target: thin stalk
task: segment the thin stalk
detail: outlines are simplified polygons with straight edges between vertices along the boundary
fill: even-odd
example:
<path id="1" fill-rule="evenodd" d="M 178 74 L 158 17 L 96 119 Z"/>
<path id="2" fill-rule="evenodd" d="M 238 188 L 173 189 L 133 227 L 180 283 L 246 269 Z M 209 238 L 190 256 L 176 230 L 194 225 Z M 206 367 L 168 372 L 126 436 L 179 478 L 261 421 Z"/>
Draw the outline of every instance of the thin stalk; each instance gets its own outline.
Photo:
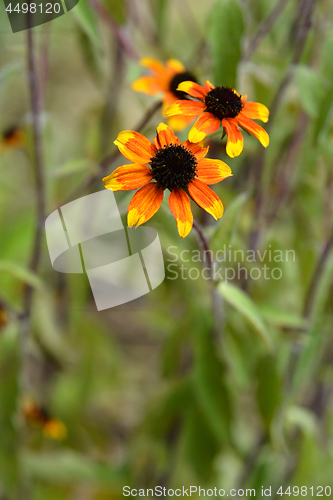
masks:
<path id="1" fill-rule="evenodd" d="M 134 60 L 138 60 L 139 58 L 138 54 L 132 42 L 125 33 L 122 29 L 114 20 L 106 9 L 98 0 L 89 0 L 89 2 L 93 8 L 96 12 L 107 25 L 114 36 L 124 51 L 130 58 Z"/>
<path id="2" fill-rule="evenodd" d="M 306 297 L 303 312 L 303 316 L 307 319 L 311 318 L 312 313 L 319 284 L 332 249 L 333 247 L 333 233 L 325 241 L 321 251 L 320 257 L 318 262 L 310 284 Z"/>
<path id="3" fill-rule="evenodd" d="M 218 293 L 215 286 L 214 273 L 214 262 L 212 256 L 212 251 L 210 247 L 209 241 L 202 228 L 194 218 L 193 223 L 193 228 L 196 232 L 202 248 L 203 252 L 204 259 L 203 260 L 207 263 L 209 271 L 209 279 L 211 286 L 212 306 L 214 318 L 214 329 L 213 333 L 215 339 L 219 335 L 221 335 L 221 329 L 223 322 L 223 299 Z"/>
<path id="4" fill-rule="evenodd" d="M 37 213 L 36 230 L 34 240 L 31 260 L 29 268 L 33 272 L 37 272 L 40 262 L 42 241 L 45 219 L 45 186 L 44 169 L 42 147 L 42 128 L 40 116 L 41 112 L 41 101 L 39 89 L 34 49 L 33 29 L 27 29 L 27 36 L 28 58 L 28 78 L 30 94 L 32 114 L 34 150 L 34 167 L 37 209 Z M 31 304 L 33 292 L 33 287 L 29 285 L 25 287 L 23 313 L 22 318 L 26 320 L 30 314 Z"/>
<path id="5" fill-rule="evenodd" d="M 199 238 L 204 254 L 204 260 L 208 262 L 207 263 L 209 270 L 209 277 L 212 282 L 214 280 L 213 273 L 213 262 L 211 254 L 211 252 L 208 239 L 204 233 L 203 230 L 196 220 L 194 220 L 193 223 L 193 227 L 195 230 Z"/>
<path id="6" fill-rule="evenodd" d="M 33 28 L 27 29 L 27 49 L 28 71 L 28 80 L 30 93 L 32 116 L 33 132 L 34 154 L 34 169 L 37 212 L 36 228 L 33 245 L 31 261 L 29 268 L 34 273 L 38 272 L 41 256 L 43 232 L 45 220 L 45 188 L 44 169 L 42 149 L 42 128 L 40 116 L 41 106 L 41 97 L 39 88 L 34 49 Z M 28 341 L 31 325 L 31 311 L 34 288 L 30 285 L 26 285 L 23 294 L 23 310 L 19 317 L 20 323 L 20 344 L 21 364 L 19 376 L 20 394 L 25 394 L 30 390 L 29 361 L 29 356 L 27 351 Z M 18 498 L 28 498 L 30 491 L 30 484 L 27 478 L 23 476 L 20 481 L 19 488 L 20 493 Z"/>
<path id="7" fill-rule="evenodd" d="M 262 39 L 270 32 L 273 26 L 279 18 L 289 0 L 279 0 L 271 12 L 261 25 L 258 30 L 256 34 L 250 42 L 247 50 L 243 58 L 244 62 L 248 61 L 257 48 Z"/>
<path id="8" fill-rule="evenodd" d="M 293 77 L 296 66 L 299 62 L 303 53 L 308 34 L 312 24 L 312 15 L 315 3 L 315 0 L 302 0 L 300 7 L 300 11 L 301 19 L 298 28 L 297 41 L 295 51 L 286 73 L 278 89 L 270 109 L 270 119 L 266 127 L 268 133 L 275 119 L 277 111 L 287 89 Z M 259 154 L 255 170 L 255 176 L 254 183 L 259 187 L 255 189 L 255 198 L 256 202 L 254 218 L 255 222 L 255 227 L 252 231 L 250 236 L 249 245 L 250 249 L 255 250 L 259 247 L 260 237 L 264 224 L 264 220 L 263 213 L 265 206 L 266 199 L 265 194 L 265 188 L 263 180 L 263 168 L 267 150 L 263 149 Z"/>

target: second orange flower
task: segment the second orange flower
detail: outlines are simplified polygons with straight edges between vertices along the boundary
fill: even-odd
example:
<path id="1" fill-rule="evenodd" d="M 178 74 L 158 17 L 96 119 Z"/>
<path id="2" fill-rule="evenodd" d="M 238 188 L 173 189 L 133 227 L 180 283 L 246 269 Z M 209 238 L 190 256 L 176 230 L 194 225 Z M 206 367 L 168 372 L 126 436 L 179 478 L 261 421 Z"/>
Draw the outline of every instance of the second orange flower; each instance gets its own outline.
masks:
<path id="1" fill-rule="evenodd" d="M 188 81 L 180 83 L 177 90 L 186 92 L 193 100 L 179 100 L 172 104 L 166 111 L 166 116 L 170 117 L 176 115 L 182 114 L 186 116 L 200 116 L 189 131 L 189 140 L 195 143 L 201 141 L 209 134 L 216 132 L 219 128 L 221 123 L 228 137 L 226 152 L 231 157 L 236 157 L 243 151 L 243 137 L 241 132 L 239 126 L 254 135 L 261 143 L 266 148 L 269 143 L 269 137 L 266 131 L 252 119 L 258 119 L 264 122 L 268 122 L 269 110 L 263 104 L 255 102 L 246 102 L 247 96 L 242 96 L 234 89 L 224 86 L 214 86 L 207 80 L 203 87 L 192 81 Z"/>

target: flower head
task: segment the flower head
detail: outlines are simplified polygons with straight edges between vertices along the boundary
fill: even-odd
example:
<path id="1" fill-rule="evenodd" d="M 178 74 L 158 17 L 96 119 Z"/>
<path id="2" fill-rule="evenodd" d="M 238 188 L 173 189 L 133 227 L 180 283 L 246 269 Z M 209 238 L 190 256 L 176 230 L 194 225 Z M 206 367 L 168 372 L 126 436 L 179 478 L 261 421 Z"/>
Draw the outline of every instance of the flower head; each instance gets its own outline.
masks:
<path id="1" fill-rule="evenodd" d="M 8 322 L 8 316 L 7 312 L 1 302 L 0 303 L 0 329 L 5 326 Z"/>
<path id="2" fill-rule="evenodd" d="M 268 122 L 269 110 L 262 104 L 254 102 L 246 102 L 247 96 L 242 96 L 233 89 L 225 86 L 215 87 L 207 80 L 203 87 L 194 82 L 188 81 L 179 84 L 178 89 L 189 94 L 194 100 L 178 100 L 165 111 L 168 117 L 180 114 L 187 116 L 195 116 L 200 115 L 192 127 L 189 133 L 189 140 L 195 143 L 199 142 L 205 138 L 208 134 L 215 132 L 219 129 L 221 123 L 227 135 L 228 140 L 226 149 L 227 153 L 230 157 L 236 157 L 242 152 L 243 146 L 243 137 L 241 132 L 239 126 L 251 133 L 259 140 L 264 147 L 267 147 L 269 143 L 269 137 L 266 131 L 251 119 L 258 119 L 264 122 Z"/>
<path id="3" fill-rule="evenodd" d="M 132 84 L 132 89 L 141 92 L 151 95 L 155 95 L 163 91 L 162 101 L 163 105 L 162 112 L 165 117 L 165 111 L 168 107 L 179 99 L 187 99 L 187 93 L 177 90 L 179 84 L 184 81 L 195 81 L 194 75 L 187 71 L 182 63 L 175 59 L 168 59 L 165 66 L 158 60 L 151 58 L 145 58 L 140 60 L 141 65 L 148 68 L 153 74 L 148 76 L 144 76 L 136 80 Z M 181 130 L 194 120 L 192 117 L 182 115 L 178 116 L 174 116 L 168 120 L 169 126 L 175 130 Z"/>
<path id="4" fill-rule="evenodd" d="M 232 174 L 230 168 L 223 161 L 204 158 L 209 150 L 202 142 L 194 144 L 187 140 L 182 144 L 169 126 L 161 122 L 157 129 L 157 135 L 152 143 L 140 133 L 133 131 L 124 131 L 119 134 L 115 143 L 123 155 L 134 163 L 119 167 L 110 175 L 103 179 L 106 188 L 114 191 L 121 190 L 130 190 L 140 188 L 133 197 L 128 208 L 128 227 L 141 225 L 150 219 L 158 210 L 162 204 L 165 188 L 170 191 L 168 205 L 176 220 L 179 234 L 182 238 L 187 236 L 193 226 L 193 216 L 191 210 L 189 195 L 198 205 L 209 213 L 217 220 L 223 216 L 223 206 L 221 201 L 215 193 L 207 186 L 219 182 Z"/>
<path id="5" fill-rule="evenodd" d="M 23 130 L 17 127 L 11 127 L 4 132 L 0 140 L 0 152 L 6 151 L 17 148 L 21 147 L 24 144 L 25 140 L 25 135 Z"/>
<path id="6" fill-rule="evenodd" d="M 25 397 L 22 405 L 23 407 L 23 414 L 27 422 L 34 427 L 40 429 L 47 438 L 58 440 L 64 440 L 67 436 L 67 429 L 63 422 L 58 419 L 50 417 L 47 411 L 43 407 L 39 406 L 37 402 L 31 397 Z"/>

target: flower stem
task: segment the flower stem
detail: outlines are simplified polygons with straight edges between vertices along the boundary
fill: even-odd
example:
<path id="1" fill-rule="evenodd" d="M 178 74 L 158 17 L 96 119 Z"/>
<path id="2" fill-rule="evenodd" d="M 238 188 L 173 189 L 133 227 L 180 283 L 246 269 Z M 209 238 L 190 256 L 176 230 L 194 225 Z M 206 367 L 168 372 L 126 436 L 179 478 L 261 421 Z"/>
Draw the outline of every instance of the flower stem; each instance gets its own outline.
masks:
<path id="1" fill-rule="evenodd" d="M 248 61 L 252 55 L 256 50 L 260 42 L 271 30 L 273 26 L 277 21 L 282 13 L 284 8 L 289 0 L 279 0 L 276 4 L 271 12 L 261 25 L 258 30 L 256 34 L 249 44 L 249 46 L 243 58 L 243 62 Z"/>
<path id="2" fill-rule="evenodd" d="M 41 95 L 38 82 L 34 49 L 33 28 L 27 29 L 27 49 L 28 71 L 28 80 L 30 93 L 32 116 L 33 133 L 34 155 L 34 162 L 35 186 L 37 202 L 37 219 L 31 260 L 29 268 L 35 274 L 38 270 L 41 258 L 43 233 L 45 220 L 45 188 L 44 167 L 42 149 L 42 126 L 40 117 L 41 105 Z M 28 338 L 31 327 L 31 311 L 34 288 L 28 284 L 25 288 L 23 294 L 23 312 L 19 315 L 20 327 L 20 347 L 21 363 L 19 375 L 19 383 L 20 395 L 24 395 L 31 390 L 30 383 L 30 363 L 28 349 Z M 30 497 L 30 482 L 26 477 L 22 477 L 19 484 L 20 498 L 26 498 Z"/>
<path id="3" fill-rule="evenodd" d="M 214 263 L 212 255 L 212 251 L 210 247 L 209 241 L 202 228 L 194 218 L 193 223 L 193 228 L 196 232 L 200 242 L 203 251 L 204 257 L 203 261 L 207 262 L 209 273 L 209 279 L 211 287 L 212 306 L 214 318 L 214 324 L 213 335 L 216 340 L 218 334 L 221 335 L 222 328 L 223 322 L 223 299 L 217 291 L 215 286 L 214 273 Z"/>
<path id="4" fill-rule="evenodd" d="M 315 0 L 302 0 L 299 7 L 300 19 L 298 24 L 296 37 L 297 41 L 296 47 L 291 61 L 288 67 L 284 77 L 278 89 L 274 99 L 270 107 L 270 119 L 266 126 L 266 132 L 270 131 L 274 122 L 281 102 L 289 85 L 292 80 L 294 73 L 303 53 L 308 35 L 312 24 L 312 16 L 315 5 Z M 255 225 L 251 232 L 249 239 L 249 249 L 256 251 L 259 246 L 262 233 L 266 226 L 265 211 L 267 200 L 266 200 L 263 170 L 264 170 L 264 161 L 266 157 L 266 149 L 262 149 L 259 154 L 257 160 L 254 164 L 255 166 L 254 170 L 255 174 L 253 179 L 255 187 L 254 194 L 254 199 L 256 200 L 254 217 Z M 243 288 L 246 288 L 246 282 L 243 282 Z"/>
<path id="5" fill-rule="evenodd" d="M 35 159 L 34 163 L 35 169 L 35 180 L 37 204 L 37 221 L 30 268 L 31 272 L 36 272 L 39 266 L 41 255 L 41 249 L 43 232 L 45 220 L 45 187 L 44 170 L 42 148 L 42 127 L 40 117 L 40 102 L 41 102 L 38 83 L 34 50 L 33 29 L 27 29 L 27 35 L 28 57 L 28 77 L 30 93 L 32 113 L 33 133 L 34 151 Z M 22 320 L 26 320 L 30 315 L 31 306 L 33 291 L 32 285 L 27 285 L 25 289 Z"/>
<path id="6" fill-rule="evenodd" d="M 193 227 L 195 230 L 198 236 L 203 250 L 204 255 L 204 259 L 205 261 L 207 256 L 207 262 L 209 270 L 209 277 L 211 281 L 214 281 L 213 274 L 213 260 L 211 254 L 211 252 L 208 239 L 204 233 L 203 230 L 196 220 L 194 218 L 193 223 Z"/>
<path id="7" fill-rule="evenodd" d="M 315 302 L 317 292 L 320 281 L 325 269 L 325 267 L 333 247 L 333 234 L 331 234 L 326 240 L 323 245 L 318 263 L 314 273 L 306 296 L 305 303 L 303 311 L 303 317 L 310 320 Z"/>

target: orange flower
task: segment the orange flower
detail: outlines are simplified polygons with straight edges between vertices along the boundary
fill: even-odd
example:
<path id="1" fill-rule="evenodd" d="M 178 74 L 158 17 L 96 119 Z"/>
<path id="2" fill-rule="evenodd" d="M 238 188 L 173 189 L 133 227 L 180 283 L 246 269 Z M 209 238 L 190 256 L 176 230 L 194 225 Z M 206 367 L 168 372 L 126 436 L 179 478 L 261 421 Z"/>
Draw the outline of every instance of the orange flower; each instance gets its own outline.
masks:
<path id="1" fill-rule="evenodd" d="M 195 81 L 193 75 L 185 70 L 185 68 L 181 62 L 175 59 L 169 59 L 165 66 L 158 60 L 151 58 L 145 58 L 140 60 L 141 65 L 150 69 L 153 75 L 145 76 L 135 80 L 132 84 L 132 89 L 141 92 L 151 95 L 155 95 L 163 91 L 162 103 L 163 103 L 162 113 L 165 117 L 165 109 L 179 99 L 186 99 L 186 94 L 176 89 L 181 82 L 191 80 Z M 192 117 L 182 115 L 178 116 L 174 116 L 168 120 L 169 126 L 175 130 L 181 130 L 193 121 Z"/>
<path id="2" fill-rule="evenodd" d="M 205 159 L 209 148 L 204 146 L 203 142 L 193 144 L 187 140 L 182 144 L 170 127 L 161 122 L 157 129 L 157 135 L 153 143 L 141 134 L 134 131 L 124 131 L 119 134 L 115 143 L 123 155 L 134 163 L 119 167 L 110 175 L 103 179 L 106 188 L 114 191 L 123 190 L 130 190 L 140 188 L 133 197 L 128 208 L 128 227 L 138 226 L 149 220 L 158 210 L 162 204 L 165 188 L 171 192 L 168 200 L 169 207 L 176 220 L 180 237 L 186 237 L 192 228 L 193 222 L 189 195 L 198 205 L 209 213 L 216 219 L 222 218 L 223 206 L 221 201 L 215 193 L 207 185 L 219 182 L 232 174 L 230 169 L 222 160 Z"/>
<path id="3" fill-rule="evenodd" d="M 10 127 L 12 128 L 8 129 L 4 132 L 0 141 L 0 152 L 5 151 L 12 149 L 21 147 L 24 144 L 25 140 L 25 134 L 23 130 L 19 128 L 15 127 Z"/>
<path id="4" fill-rule="evenodd" d="M 26 397 L 23 402 L 23 413 L 26 420 L 29 424 L 36 428 L 39 428 L 47 438 L 58 440 L 64 440 L 67 436 L 67 429 L 65 425 L 60 420 L 55 418 L 51 418 L 48 413 L 44 408 L 40 407 L 34 399 L 30 397 Z"/>
<path id="5" fill-rule="evenodd" d="M 8 322 L 8 315 L 4 307 L 0 301 L 0 329 L 5 326 Z"/>
<path id="6" fill-rule="evenodd" d="M 177 90 L 187 92 L 194 100 L 178 100 L 166 110 L 166 115 L 171 117 L 180 113 L 186 116 L 195 116 L 200 115 L 192 127 L 189 133 L 189 140 L 195 143 L 200 142 L 209 134 L 217 131 L 222 123 L 228 139 L 226 148 L 227 154 L 231 157 L 236 157 L 242 152 L 243 146 L 243 137 L 241 132 L 239 126 L 251 133 L 259 140 L 264 147 L 267 147 L 269 143 L 269 137 L 266 131 L 251 119 L 258 119 L 264 122 L 268 122 L 269 110 L 262 104 L 254 102 L 246 102 L 247 96 L 242 96 L 233 89 L 226 87 L 215 87 L 207 80 L 203 87 L 191 81 L 181 82 Z"/>

